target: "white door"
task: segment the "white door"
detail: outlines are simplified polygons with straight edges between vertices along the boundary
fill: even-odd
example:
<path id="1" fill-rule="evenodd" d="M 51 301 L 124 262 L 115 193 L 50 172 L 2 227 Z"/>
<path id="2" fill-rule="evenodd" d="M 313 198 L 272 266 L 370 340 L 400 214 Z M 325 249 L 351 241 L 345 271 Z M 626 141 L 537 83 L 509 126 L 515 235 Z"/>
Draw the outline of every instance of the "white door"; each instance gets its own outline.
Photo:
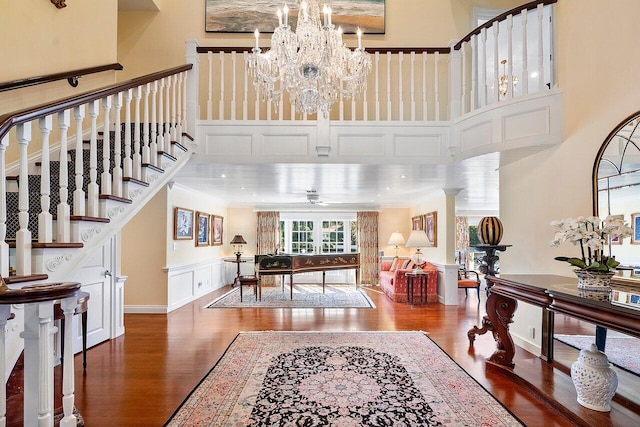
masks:
<path id="1" fill-rule="evenodd" d="M 112 311 L 112 292 L 114 277 L 112 273 L 114 269 L 114 259 L 115 237 L 112 237 L 104 246 L 96 251 L 76 273 L 73 280 L 81 283 L 81 290 L 90 294 L 87 315 L 87 348 L 98 344 L 111 338 Z M 74 353 L 80 352 L 82 348 L 82 339 L 80 315 L 75 315 L 73 322 L 74 346 Z"/>

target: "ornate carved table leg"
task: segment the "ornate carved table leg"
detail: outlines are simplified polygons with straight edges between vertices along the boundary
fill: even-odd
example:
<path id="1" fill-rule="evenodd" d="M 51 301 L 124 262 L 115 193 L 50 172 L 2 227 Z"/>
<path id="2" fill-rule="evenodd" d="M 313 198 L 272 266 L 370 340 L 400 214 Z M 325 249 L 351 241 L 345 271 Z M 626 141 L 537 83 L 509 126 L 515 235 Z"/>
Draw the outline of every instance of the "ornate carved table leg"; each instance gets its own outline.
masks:
<path id="1" fill-rule="evenodd" d="M 482 320 L 482 327 L 480 328 L 474 325 L 472 329 L 470 329 L 467 333 L 470 345 L 473 346 L 474 340 L 475 342 L 476 335 L 482 335 L 489 331 L 493 331 L 493 326 L 490 321 L 488 316 L 484 316 Z"/>
<path id="2" fill-rule="evenodd" d="M 497 349 L 489 359 L 490 362 L 509 367 L 514 367 L 513 360 L 515 352 L 514 344 L 509 332 L 509 324 L 513 322 L 513 316 L 517 306 L 517 300 L 493 293 L 488 297 L 486 306 L 488 319 L 490 322 L 492 332 L 497 345 Z"/>

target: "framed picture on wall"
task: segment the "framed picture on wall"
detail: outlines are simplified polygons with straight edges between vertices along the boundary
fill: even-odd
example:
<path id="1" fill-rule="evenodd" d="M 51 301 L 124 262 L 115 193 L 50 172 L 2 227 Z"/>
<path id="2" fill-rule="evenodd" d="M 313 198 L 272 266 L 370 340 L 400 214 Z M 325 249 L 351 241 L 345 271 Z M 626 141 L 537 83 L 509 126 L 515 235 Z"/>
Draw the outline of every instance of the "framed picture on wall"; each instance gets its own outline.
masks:
<path id="1" fill-rule="evenodd" d="M 430 212 L 424 215 L 424 229 L 429 241 L 433 247 L 437 247 L 437 213 L 436 211 Z"/>
<path id="2" fill-rule="evenodd" d="M 278 24 L 277 11 L 285 3 L 281 1 L 213 0 L 205 0 L 205 32 L 252 33 L 256 29 L 264 33 L 272 33 Z M 385 0 L 344 0 L 332 4 L 331 22 L 336 28 L 340 26 L 344 34 L 355 34 L 359 27 L 363 33 L 374 34 L 385 34 Z M 297 30 L 297 23 L 299 8 L 299 2 L 288 2 L 288 14 L 285 25 L 289 25 L 293 30 Z M 321 14 L 323 2 L 318 2 Z"/>
<path id="3" fill-rule="evenodd" d="M 218 245 L 222 245 L 223 239 L 223 216 L 212 215 L 212 232 L 211 245 L 215 246 Z"/>
<path id="4" fill-rule="evenodd" d="M 196 218 L 198 229 L 197 237 L 196 242 L 196 246 L 209 246 L 210 244 L 209 235 L 210 219 L 210 215 L 206 213 L 197 211 L 196 214 Z"/>
<path id="5" fill-rule="evenodd" d="M 633 230 L 633 232 L 631 238 L 631 243 L 634 244 L 640 244 L 640 212 L 636 213 L 631 214 L 631 226 Z"/>
<path id="6" fill-rule="evenodd" d="M 414 216 L 416 217 L 412 217 L 412 230 L 423 230 L 424 228 L 423 219 L 425 218 L 422 216 Z"/>
<path id="7" fill-rule="evenodd" d="M 178 207 L 174 207 L 174 240 L 188 240 L 193 239 L 193 233 L 194 211 L 192 210 Z"/>

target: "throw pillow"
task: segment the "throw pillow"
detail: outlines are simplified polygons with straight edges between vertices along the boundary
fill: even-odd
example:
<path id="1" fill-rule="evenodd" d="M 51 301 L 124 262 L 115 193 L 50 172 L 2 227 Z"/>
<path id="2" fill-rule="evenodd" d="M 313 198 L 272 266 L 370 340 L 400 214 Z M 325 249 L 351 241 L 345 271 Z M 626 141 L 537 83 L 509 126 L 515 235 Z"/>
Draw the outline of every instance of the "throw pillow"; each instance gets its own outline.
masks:
<path id="1" fill-rule="evenodd" d="M 394 258 L 394 259 L 389 270 L 391 272 L 395 272 L 402 264 L 402 262 L 403 260 L 399 258 Z"/>
<path id="2" fill-rule="evenodd" d="M 381 264 L 380 270 L 383 271 L 390 271 L 390 269 L 393 263 L 388 261 L 382 261 Z"/>

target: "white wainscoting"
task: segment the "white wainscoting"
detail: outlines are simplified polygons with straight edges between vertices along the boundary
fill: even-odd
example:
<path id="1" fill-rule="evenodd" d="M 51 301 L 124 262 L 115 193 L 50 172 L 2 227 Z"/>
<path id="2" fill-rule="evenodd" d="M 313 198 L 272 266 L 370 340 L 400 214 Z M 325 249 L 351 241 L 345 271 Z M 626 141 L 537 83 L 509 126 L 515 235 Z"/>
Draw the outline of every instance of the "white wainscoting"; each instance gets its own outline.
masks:
<path id="1" fill-rule="evenodd" d="M 226 284 L 225 275 L 225 262 L 221 259 L 216 259 L 212 261 L 168 267 L 163 268 L 163 271 L 167 273 L 167 293 L 168 297 L 166 306 L 139 306 L 125 305 L 125 313 L 147 313 L 166 314 L 204 295 L 222 287 Z"/>

